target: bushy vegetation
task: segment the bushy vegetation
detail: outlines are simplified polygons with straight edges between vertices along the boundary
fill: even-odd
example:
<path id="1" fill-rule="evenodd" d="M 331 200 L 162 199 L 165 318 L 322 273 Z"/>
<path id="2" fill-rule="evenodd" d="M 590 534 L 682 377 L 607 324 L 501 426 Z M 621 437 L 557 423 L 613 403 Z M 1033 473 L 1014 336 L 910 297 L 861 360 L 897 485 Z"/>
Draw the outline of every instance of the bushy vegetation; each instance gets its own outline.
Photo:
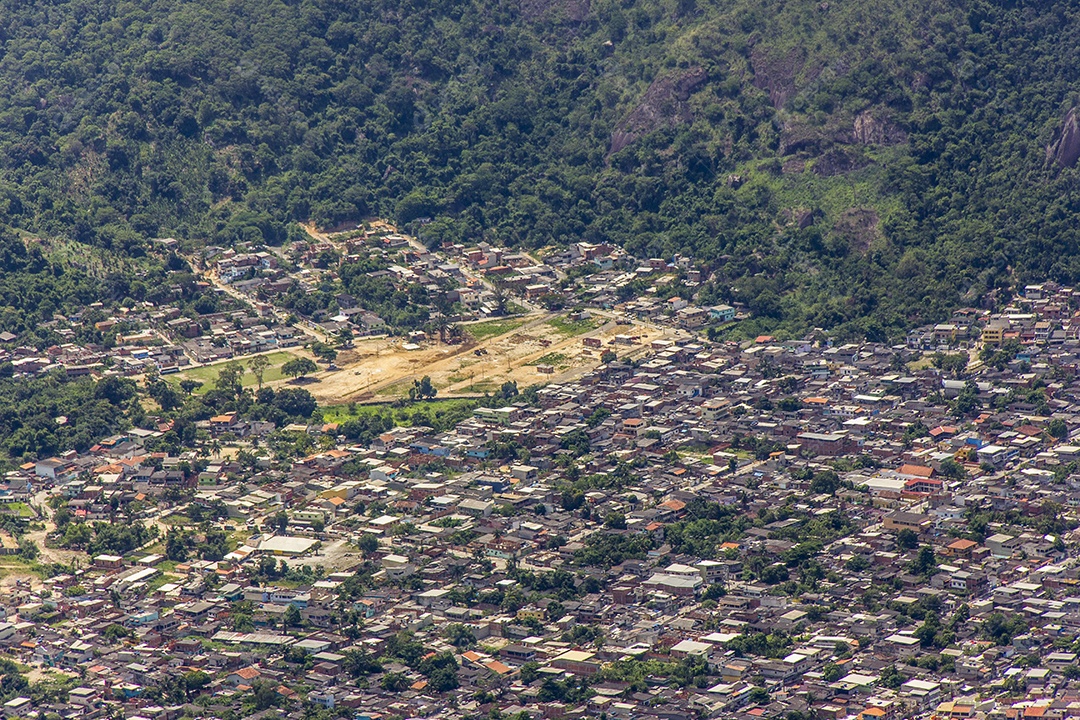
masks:
<path id="1" fill-rule="evenodd" d="M 331 0 L 214 3 L 156 0 L 138 5 L 59 0 L 28 4 L 5 0 L 0 15 L 0 210 L 11 224 L 138 257 L 150 236 L 171 234 L 189 241 L 279 243 L 300 235 L 297 220 L 329 225 L 374 214 L 406 223 L 431 218 L 420 234 L 426 242 L 492 239 L 534 247 L 581 239 L 614 241 L 641 255 L 688 254 L 719 275 L 706 289 L 708 299 L 744 301 L 756 316 L 743 331 L 821 326 L 882 338 L 996 288 L 1047 273 L 1069 282 L 1080 278 L 1070 219 L 1078 202 L 1076 170 L 1045 163 L 1045 149 L 1075 99 L 1078 11 L 1065 1 L 1035 5 L 919 0 L 891 4 L 680 0 L 672 3 L 485 0 L 341 3 Z M 384 293 L 360 273 L 350 280 L 356 291 Z M 409 312 L 391 292 L 385 305 Z"/>
<path id="2" fill-rule="evenodd" d="M 96 383 L 90 379 L 68 380 L 62 372 L 54 372 L 38 378 L 14 380 L 0 377 L 0 456 L 11 459 L 45 457 L 71 447 L 84 452 L 98 439 L 112 431 L 125 427 L 128 422 L 128 414 L 137 404 L 135 385 L 130 381 L 111 377 Z"/>

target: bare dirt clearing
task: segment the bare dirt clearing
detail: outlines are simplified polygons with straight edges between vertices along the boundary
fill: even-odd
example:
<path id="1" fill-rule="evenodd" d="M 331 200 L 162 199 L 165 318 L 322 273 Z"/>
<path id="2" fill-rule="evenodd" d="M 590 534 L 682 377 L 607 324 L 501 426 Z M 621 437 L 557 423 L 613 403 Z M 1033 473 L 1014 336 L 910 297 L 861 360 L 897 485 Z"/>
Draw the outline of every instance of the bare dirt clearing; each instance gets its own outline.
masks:
<path id="1" fill-rule="evenodd" d="M 575 334 L 567 333 L 565 326 L 551 321 L 564 316 L 558 313 L 534 313 L 523 317 L 525 323 L 482 341 L 450 345 L 431 341 L 409 350 L 401 338 L 358 339 L 353 349 L 342 352 L 336 360 L 340 370 L 320 372 L 304 381 L 302 386 L 309 390 L 321 404 L 389 400 L 406 396 L 413 380 L 428 375 L 439 392 L 440 397 L 479 394 L 497 389 L 509 379 L 521 386 L 572 379 L 599 365 L 602 350 L 612 349 L 619 357 L 631 357 L 646 353 L 650 341 L 663 337 L 666 332 L 646 325 L 619 324 L 611 318 L 596 316 L 597 327 Z M 587 337 L 599 339 L 601 348 L 585 347 L 582 340 Z M 617 334 L 634 338 L 632 345 L 613 343 Z M 277 381 L 271 385 L 288 386 L 294 381 Z"/>

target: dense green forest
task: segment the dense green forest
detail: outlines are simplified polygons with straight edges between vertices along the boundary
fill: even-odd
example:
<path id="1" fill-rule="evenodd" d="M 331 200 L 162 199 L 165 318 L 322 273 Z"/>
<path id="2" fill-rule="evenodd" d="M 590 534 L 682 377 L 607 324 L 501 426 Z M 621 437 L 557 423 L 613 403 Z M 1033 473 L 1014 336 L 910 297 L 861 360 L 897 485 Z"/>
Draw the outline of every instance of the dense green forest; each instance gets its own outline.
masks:
<path id="1" fill-rule="evenodd" d="M 748 303 L 763 328 L 794 331 L 815 325 L 880 339 L 974 301 L 990 290 L 1046 275 L 1070 282 L 1080 279 L 1072 217 L 1079 203 L 1075 149 L 1065 141 L 1047 156 L 1077 98 L 1080 13 L 1073 3 L 975 0 L 828 0 L 280 0 L 2 1 L 0 16 L 0 213 L 9 225 L 137 256 L 150 236 L 173 235 L 191 243 L 284 242 L 294 221 L 311 219 L 325 226 L 378 214 L 406 223 L 431 218 L 420 233 L 427 242 L 493 240 L 533 247 L 579 240 L 612 240 L 643 256 L 690 255 L 717 275 L 706 296 Z"/>

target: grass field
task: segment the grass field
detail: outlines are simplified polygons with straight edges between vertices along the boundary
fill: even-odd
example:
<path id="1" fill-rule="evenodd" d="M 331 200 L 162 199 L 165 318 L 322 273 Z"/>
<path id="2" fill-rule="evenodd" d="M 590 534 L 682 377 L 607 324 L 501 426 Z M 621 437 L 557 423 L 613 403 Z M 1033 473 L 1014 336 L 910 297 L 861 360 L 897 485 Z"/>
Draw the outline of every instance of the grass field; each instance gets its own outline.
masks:
<path id="1" fill-rule="evenodd" d="M 476 401 L 466 398 L 446 398 L 420 402 L 401 408 L 392 408 L 390 403 L 358 404 L 352 406 L 346 405 L 327 406 L 322 408 L 324 421 L 328 423 L 342 423 L 354 418 L 388 412 L 392 412 L 396 424 L 407 425 L 412 414 L 419 410 L 432 413 L 460 408 L 472 405 Z"/>
<path id="2" fill-rule="evenodd" d="M 390 399 L 402 399 L 407 397 L 409 388 L 413 386 L 413 378 L 405 378 L 377 390 L 374 394 L 378 397 Z"/>
<path id="3" fill-rule="evenodd" d="M 535 366 L 540 365 L 565 366 L 569 358 L 566 354 L 559 352 L 550 352 L 528 363 L 530 365 Z"/>
<path id="4" fill-rule="evenodd" d="M 32 508 L 25 503 L 19 502 L 12 503 L 8 503 L 0 506 L 0 510 L 9 514 L 15 515 L 21 518 L 34 518 L 36 515 Z"/>
<path id="5" fill-rule="evenodd" d="M 467 393 L 482 393 L 493 392 L 499 389 L 502 383 L 492 380 L 481 380 L 463 388 L 459 391 Z"/>
<path id="6" fill-rule="evenodd" d="M 526 320 L 523 318 L 509 318 L 493 320 L 462 326 L 471 335 L 478 341 L 481 341 L 507 333 L 525 324 Z"/>
<path id="7" fill-rule="evenodd" d="M 202 387 L 195 391 L 196 395 L 202 394 L 213 388 L 216 379 L 221 368 L 229 362 L 238 362 L 246 368 L 241 380 L 243 386 L 252 387 L 258 384 L 256 377 L 246 370 L 251 357 L 245 357 L 190 369 L 167 377 L 170 382 L 177 384 L 184 379 L 190 379 L 200 381 L 204 383 Z M 271 363 L 264 372 L 263 382 L 268 383 L 285 378 L 281 371 L 281 366 L 299 355 L 286 351 L 270 353 L 265 356 Z"/>
<path id="8" fill-rule="evenodd" d="M 547 324 L 563 335 L 568 336 L 576 336 L 597 328 L 604 324 L 600 318 L 591 317 L 580 320 L 571 320 L 565 316 L 560 316 L 550 320 Z"/>

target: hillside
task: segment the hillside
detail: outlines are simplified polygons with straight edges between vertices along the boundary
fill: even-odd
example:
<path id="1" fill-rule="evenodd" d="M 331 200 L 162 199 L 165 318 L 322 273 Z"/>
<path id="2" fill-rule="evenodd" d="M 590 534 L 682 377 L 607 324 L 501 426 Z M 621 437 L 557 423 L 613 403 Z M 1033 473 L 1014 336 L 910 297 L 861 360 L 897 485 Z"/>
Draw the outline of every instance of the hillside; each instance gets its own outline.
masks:
<path id="1" fill-rule="evenodd" d="M 879 339 L 977 300 L 989 290 L 1048 275 L 1070 283 L 1080 279 L 1072 217 L 1080 202 L 1074 165 L 1080 153 L 1080 128 L 1070 110 L 1077 101 L 1080 18 L 1073 4 L 929 0 L 854 3 L 849 0 L 481 0 L 263 1 L 151 0 L 141 3 L 46 0 L 30 4 L 4 0 L 0 14 L 0 210 L 9 225 L 139 256 L 148 237 L 172 235 L 193 243 L 284 242 L 300 220 L 325 225 L 380 214 L 404 223 L 432 217 L 421 236 L 428 242 L 491 239 L 533 247 L 579 240 L 613 240 L 644 256 L 688 254 L 717 274 L 706 294 L 746 302 L 758 318 L 747 329 L 797 331 L 814 325 Z"/>

